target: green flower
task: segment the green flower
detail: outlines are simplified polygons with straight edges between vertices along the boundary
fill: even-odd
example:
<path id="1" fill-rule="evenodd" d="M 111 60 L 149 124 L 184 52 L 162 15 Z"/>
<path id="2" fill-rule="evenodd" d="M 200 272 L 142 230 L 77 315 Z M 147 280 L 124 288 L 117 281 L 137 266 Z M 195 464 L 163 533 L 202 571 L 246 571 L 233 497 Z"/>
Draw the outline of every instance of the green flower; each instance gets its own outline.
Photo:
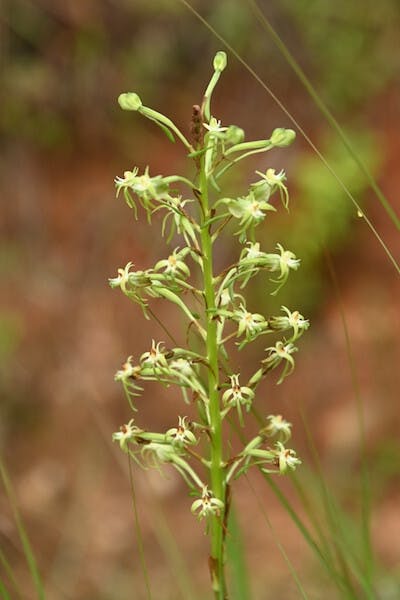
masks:
<path id="1" fill-rule="evenodd" d="M 187 247 L 182 250 L 178 252 L 179 248 L 176 248 L 173 252 L 167 259 L 163 259 L 157 262 L 154 268 L 155 271 L 162 269 L 164 270 L 164 273 L 173 277 L 178 276 L 182 276 L 185 278 L 190 276 L 190 271 L 188 267 L 185 263 L 183 259 L 188 254 L 189 250 Z"/>
<path id="2" fill-rule="evenodd" d="M 258 242 L 247 242 L 246 246 L 243 250 L 239 261 L 240 263 L 243 258 L 247 258 L 247 260 L 252 260 L 260 258 L 266 256 L 266 253 L 260 251 L 260 243 Z"/>
<path id="3" fill-rule="evenodd" d="M 168 368 L 168 364 L 164 353 L 163 342 L 158 342 L 157 345 L 153 339 L 150 351 L 143 353 L 140 358 L 140 362 L 143 367 L 163 367 Z"/>
<path id="4" fill-rule="evenodd" d="M 300 264 L 300 259 L 297 259 L 294 253 L 290 251 L 285 250 L 278 242 L 277 247 L 280 251 L 279 267 L 281 272 L 280 279 L 286 277 L 290 269 L 297 270 Z"/>
<path id="5" fill-rule="evenodd" d="M 268 322 L 271 329 L 275 330 L 284 331 L 288 329 L 293 328 L 293 336 L 291 341 L 295 341 L 299 337 L 301 336 L 303 332 L 309 328 L 309 321 L 302 316 L 298 311 L 291 312 L 287 307 L 283 306 L 282 305 L 281 310 L 287 314 L 284 316 L 279 316 L 271 317 Z"/>
<path id="6" fill-rule="evenodd" d="M 118 268 L 118 273 L 117 277 L 113 278 L 109 278 L 109 284 L 111 288 L 119 287 L 126 295 L 127 291 L 127 285 L 129 281 L 130 273 L 130 269 L 133 264 L 132 262 L 128 262 L 125 268 Z"/>
<path id="7" fill-rule="evenodd" d="M 197 440 L 193 433 L 191 429 L 191 424 L 187 417 L 182 417 L 178 416 L 178 427 L 173 428 L 169 429 L 166 433 L 166 440 L 174 445 L 182 447 L 188 445 L 195 445 L 197 442 Z"/>
<path id="8" fill-rule="evenodd" d="M 137 364 L 136 366 L 132 365 L 132 356 L 129 356 L 124 364 L 123 363 L 122 369 L 118 370 L 114 377 L 115 381 L 121 381 L 125 383 L 131 378 L 136 379 L 140 374 L 141 368 Z"/>
<path id="9" fill-rule="evenodd" d="M 127 424 L 121 426 L 119 432 L 113 433 L 112 438 L 113 441 L 118 441 L 120 445 L 121 450 L 126 453 L 128 452 L 128 446 L 129 442 L 135 442 L 136 439 L 143 431 L 134 425 L 133 424 L 135 419 L 131 419 Z"/>
<path id="10" fill-rule="evenodd" d="M 239 374 L 230 375 L 231 387 L 225 391 L 222 397 L 222 403 L 226 408 L 223 414 L 226 414 L 232 406 L 237 408 L 240 425 L 243 426 L 242 404 L 246 408 L 247 412 L 250 410 L 252 402 L 254 398 L 254 392 L 248 387 L 240 386 L 239 381 Z"/>
<path id="11" fill-rule="evenodd" d="M 291 449 L 286 449 L 281 442 L 277 442 L 276 445 L 277 450 L 276 453 L 276 464 L 279 468 L 280 473 L 283 474 L 290 470 L 295 470 L 297 466 L 302 462 L 297 456 L 295 451 Z"/>
<path id="12" fill-rule="evenodd" d="M 210 137 L 216 137 L 214 138 L 224 139 L 225 137 L 225 132 L 227 132 L 229 128 L 225 126 L 221 126 L 221 121 L 216 119 L 215 117 L 211 117 L 210 122 L 208 123 L 203 123 L 203 126 L 208 130 Z"/>
<path id="13" fill-rule="evenodd" d="M 278 366 L 283 360 L 286 363 L 279 379 L 277 383 L 280 384 L 284 379 L 288 375 L 292 372 L 295 366 L 295 362 L 292 356 L 292 354 L 298 350 L 292 343 L 285 343 L 279 340 L 275 345 L 265 349 L 269 354 L 269 356 L 261 362 L 266 366 L 268 371 Z"/>
<path id="14" fill-rule="evenodd" d="M 252 190 L 248 195 L 235 200 L 231 199 L 226 199 L 225 202 L 231 215 L 239 220 L 239 228 L 236 233 L 236 235 L 240 235 L 240 241 L 245 241 L 247 229 L 255 227 L 265 219 L 266 213 L 268 211 L 275 211 L 276 209 L 264 199 L 261 196 L 257 198 Z"/>
<path id="15" fill-rule="evenodd" d="M 275 169 L 269 168 L 265 174 L 259 171 L 255 172 L 262 177 L 264 181 L 269 187 L 269 195 L 273 194 L 278 188 L 282 203 L 287 210 L 288 208 L 289 198 L 289 194 L 287 188 L 283 183 L 286 179 L 285 171 L 281 170 L 277 175 Z"/>
<path id="16" fill-rule="evenodd" d="M 270 272 L 281 271 L 277 279 L 278 280 L 270 280 L 279 284 L 277 288 L 272 293 L 272 295 L 276 295 L 277 293 L 286 282 L 288 278 L 290 270 L 297 270 L 300 264 L 300 259 L 297 259 L 294 253 L 290 251 L 284 249 L 281 244 L 277 243 L 277 247 L 280 251 L 280 255 L 274 254 L 268 255 L 274 259 L 273 263 L 270 268 Z"/>
<path id="17" fill-rule="evenodd" d="M 146 201 L 150 201 L 154 199 L 163 199 L 168 197 L 169 184 L 165 182 L 163 177 L 160 175 L 153 177 L 149 176 L 149 168 L 147 166 L 143 175 L 138 176 L 138 170 L 136 167 L 131 171 L 125 171 L 123 177 L 117 177 L 115 181 L 117 189 L 117 196 L 122 188 L 129 188 L 140 198 Z"/>
<path id="18" fill-rule="evenodd" d="M 190 217 L 186 212 L 185 205 L 193 201 L 187 199 L 183 200 L 179 197 L 174 197 L 170 196 L 162 206 L 156 208 L 155 210 L 162 209 L 166 210 L 167 212 L 162 221 L 162 235 L 164 236 L 167 226 L 168 221 L 171 221 L 170 229 L 167 238 L 168 244 L 176 232 L 184 237 L 188 247 L 192 246 L 196 246 L 197 242 L 196 231 L 198 231 L 198 226 Z"/>
<path id="19" fill-rule="evenodd" d="M 242 303 L 239 309 L 233 312 L 232 319 L 238 322 L 237 338 L 243 335 L 245 336 L 245 342 L 239 345 L 240 350 L 246 343 L 255 339 L 260 334 L 268 329 L 268 323 L 265 319 L 264 316 L 258 313 L 250 313 Z"/>
<path id="20" fill-rule="evenodd" d="M 169 184 L 163 176 L 159 175 L 152 178 L 149 174 L 149 169 L 147 166 L 143 175 L 138 175 L 138 168 L 135 167 L 132 171 L 125 171 L 123 177 L 117 177 L 115 180 L 117 191 L 117 198 L 122 189 L 126 202 L 129 207 L 133 209 L 135 219 L 137 219 L 137 207 L 135 201 L 132 196 L 132 193 L 136 195 L 140 203 L 147 213 L 147 217 L 150 223 L 152 213 L 156 207 L 156 202 L 160 203 L 164 202 L 170 198 L 169 191 Z"/>
<path id="21" fill-rule="evenodd" d="M 208 486 L 204 485 L 202 489 L 202 494 L 201 498 L 196 500 L 192 503 L 191 510 L 193 514 L 197 514 L 199 520 L 205 517 L 214 516 L 220 516 L 221 513 L 224 507 L 224 503 L 219 499 L 213 496 L 211 492 L 208 491 Z"/>
<path id="22" fill-rule="evenodd" d="M 287 421 L 283 419 L 281 415 L 269 415 L 267 418 L 269 424 L 260 431 L 260 435 L 266 435 L 270 437 L 278 436 L 280 441 L 284 443 L 291 437 L 291 430 L 292 424 Z"/>

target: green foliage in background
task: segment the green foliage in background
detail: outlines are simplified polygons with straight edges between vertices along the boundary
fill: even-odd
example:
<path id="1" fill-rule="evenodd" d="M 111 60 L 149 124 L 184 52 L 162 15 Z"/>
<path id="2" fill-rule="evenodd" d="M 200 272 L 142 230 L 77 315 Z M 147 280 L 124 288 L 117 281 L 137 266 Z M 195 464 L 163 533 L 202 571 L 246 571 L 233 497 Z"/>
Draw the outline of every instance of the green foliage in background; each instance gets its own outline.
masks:
<path id="1" fill-rule="evenodd" d="M 332 179 L 329 172 L 316 155 L 303 152 L 295 165 L 292 175 L 296 183 L 296 202 L 292 209 L 290 217 L 281 220 L 269 235 L 278 241 L 284 233 L 289 245 L 302 259 L 303 276 L 298 278 L 295 274 L 282 291 L 281 302 L 290 304 L 292 298 L 296 297 L 302 311 L 310 312 L 320 304 L 323 293 L 324 278 L 323 274 L 326 270 L 323 257 L 325 249 L 335 253 L 346 253 L 349 234 L 359 218 L 354 208 L 342 190 L 332 184 Z M 343 152 L 342 144 L 334 135 L 326 134 L 322 146 L 325 156 L 351 192 L 362 203 L 368 185 L 359 169 L 350 156 Z M 377 141 L 373 135 L 366 132 L 356 132 L 351 137 L 357 152 L 369 169 L 373 171 L 378 170 L 380 159 Z M 258 291 L 262 295 L 260 287 Z"/>
<path id="2" fill-rule="evenodd" d="M 126 1 L 119 4 L 118 10 L 103 0 L 94 4 L 74 5 L 57 0 L 49 5 L 22 0 L 14 0 L 4 11 L 5 26 L 2 35 L 2 53 L 5 67 L 1 76 L 4 100 L 0 117 L 0 131 L 7 139 L 15 135 L 40 147 L 70 147 L 74 138 L 85 140 L 90 135 L 118 139 L 118 124 L 123 130 L 122 119 L 112 108 L 112 90 L 134 81 L 140 86 L 148 102 L 169 97 L 174 84 L 182 79 L 182 73 L 192 72 L 193 81 L 205 75 L 200 58 L 208 48 L 195 22 L 179 1 L 135 2 Z M 381 89 L 398 71 L 400 59 L 391 49 L 396 39 L 400 21 L 400 12 L 397 0 L 385 0 L 377 7 L 371 3 L 349 3 L 343 0 L 333 3 L 322 0 L 285 1 L 269 3 L 268 9 L 271 20 L 286 40 L 296 40 L 295 54 L 308 72 L 313 73 L 313 81 L 332 108 L 350 109 Z M 222 0 L 217 3 L 205 0 L 201 8 L 209 22 L 251 60 L 259 70 L 268 68 L 269 76 L 284 81 L 293 81 L 291 70 L 262 37 L 255 35 L 252 11 L 246 2 L 239 0 Z"/>
<path id="3" fill-rule="evenodd" d="M 380 90 L 400 69 L 400 54 L 392 51 L 398 44 L 398 36 L 400 25 L 400 5 L 398 0 L 384 0 L 378 4 L 373 0 L 364 0 L 360 2 L 317 0 L 282 0 L 283 9 L 296 25 L 296 29 L 304 44 L 303 48 L 306 52 L 307 71 L 314 67 L 314 84 L 324 99 L 336 110 L 345 110 L 361 103 Z"/>

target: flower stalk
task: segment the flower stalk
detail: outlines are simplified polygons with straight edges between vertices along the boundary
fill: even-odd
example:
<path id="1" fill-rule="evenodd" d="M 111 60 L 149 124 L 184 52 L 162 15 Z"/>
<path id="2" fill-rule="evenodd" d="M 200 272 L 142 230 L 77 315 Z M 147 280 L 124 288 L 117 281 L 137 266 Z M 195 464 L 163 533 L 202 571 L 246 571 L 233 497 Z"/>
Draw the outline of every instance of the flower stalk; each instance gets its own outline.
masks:
<path id="1" fill-rule="evenodd" d="M 210 541 L 209 567 L 214 600 L 228 600 L 224 548 L 227 529 L 232 485 L 236 479 L 253 467 L 279 475 L 295 469 L 301 462 L 293 449 L 285 447 L 291 436 L 291 425 L 280 415 L 269 415 L 257 436 L 247 442 L 234 457 L 224 435 L 225 418 L 236 419 L 239 427 L 245 427 L 246 417 L 256 399 L 256 387 L 278 366 L 280 373 L 276 383 L 281 383 L 295 368 L 294 353 L 298 351 L 295 344 L 310 324 L 298 311 L 282 307 L 283 315 L 271 316 L 248 310 L 244 291 L 251 279 L 260 273 L 266 272 L 274 277 L 271 294 L 277 294 L 290 275 L 300 264 L 294 253 L 277 244 L 277 252 L 264 252 L 255 237 L 256 228 L 277 211 L 272 198 L 275 194 L 288 209 L 289 195 L 284 171 L 271 168 L 255 172 L 258 179 L 236 197 L 225 197 L 220 188 L 225 173 L 249 155 L 288 146 L 296 136 L 292 130 L 275 129 L 268 140 L 244 141 L 244 131 L 235 125 L 224 126 L 211 113 L 211 97 L 227 62 L 225 52 L 218 52 L 213 62 L 214 72 L 203 96 L 203 104 L 193 106 L 192 144 L 169 118 L 143 104 L 136 93 L 120 94 L 119 103 L 124 110 L 135 111 L 159 125 L 171 140 L 173 134 L 181 140 L 195 169 L 195 176 L 151 175 L 148 166 L 141 175 L 136 167 L 115 180 L 118 196 L 121 192 L 136 219 L 142 209 L 151 227 L 153 214 L 162 210 L 162 235 L 175 245 L 150 268 L 134 272 L 131 261 L 109 280 L 111 288 L 119 288 L 127 298 L 140 306 L 146 318 L 150 318 L 149 302 L 167 301 L 176 307 L 187 324 L 187 347 L 169 349 L 163 342 L 153 340 L 135 361 L 132 354 L 116 373 L 115 380 L 121 383 L 131 408 L 137 415 L 142 394 L 148 380 L 181 391 L 186 408 L 195 415 L 178 417 L 165 432 L 153 432 L 137 426 L 132 419 L 112 437 L 138 466 L 161 468 L 165 463 L 176 469 L 196 498 L 191 507 L 192 513 L 205 522 Z M 261 335 L 273 336 L 255 372 L 247 382 L 231 367 L 232 355 L 241 351 Z M 236 262 L 217 273 L 213 252 L 227 228 L 231 228 L 232 240 L 241 245 Z"/>
<path id="2" fill-rule="evenodd" d="M 222 502 L 223 507 L 225 500 L 225 490 L 222 443 L 222 420 L 220 403 L 217 322 L 214 317 L 216 308 L 213 269 L 213 246 L 209 226 L 203 227 L 201 229 L 201 244 L 203 260 L 203 278 L 205 303 L 207 318 L 206 341 L 207 360 L 209 365 L 208 376 L 209 409 L 210 421 L 210 477 L 213 496 Z M 223 520 L 220 515 L 212 515 L 210 531 L 211 539 L 211 553 L 210 566 L 213 589 L 217 600 L 225 600 L 225 588 L 223 542 L 224 535 L 223 528 Z M 201 158 L 200 167 L 200 200 L 202 205 L 203 225 L 210 217 L 208 181 L 206 173 L 205 158 Z"/>

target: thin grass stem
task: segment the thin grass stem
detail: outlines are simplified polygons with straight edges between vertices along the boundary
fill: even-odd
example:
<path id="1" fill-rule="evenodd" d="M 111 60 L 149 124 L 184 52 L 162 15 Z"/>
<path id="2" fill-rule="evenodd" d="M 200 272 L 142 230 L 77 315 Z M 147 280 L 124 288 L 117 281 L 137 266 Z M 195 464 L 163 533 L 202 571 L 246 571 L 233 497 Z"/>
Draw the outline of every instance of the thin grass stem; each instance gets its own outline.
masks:
<path id="1" fill-rule="evenodd" d="M 336 272 L 333 263 L 331 256 L 325 247 L 324 253 L 335 294 L 337 299 L 337 303 L 340 313 L 345 341 L 352 385 L 354 393 L 360 437 L 361 471 L 361 501 L 362 523 L 362 546 L 364 554 L 364 562 L 366 575 L 370 586 L 372 587 L 373 583 L 374 558 L 371 534 L 371 494 L 370 477 L 367 460 L 367 453 L 365 423 L 364 407 L 359 384 L 348 325 Z"/>
<path id="2" fill-rule="evenodd" d="M 0 596 L 2 600 L 11 600 L 11 597 L 3 581 L 0 578 Z"/>
<path id="3" fill-rule="evenodd" d="M 14 490 L 2 457 L 0 454 L 0 475 L 14 518 L 23 550 L 35 588 L 38 600 L 45 600 L 45 595 L 44 588 L 33 551 L 25 528 L 17 506 L 17 503 Z"/>
<path id="4" fill-rule="evenodd" d="M 277 546 L 289 569 L 291 575 L 299 592 L 301 597 L 304 600 L 310 600 L 302 584 L 298 574 L 285 549 L 279 539 L 269 518 L 264 504 L 247 475 L 245 475 L 246 480 L 248 485 L 257 501 L 260 510 L 267 524 L 273 538 L 274 542 Z"/>
<path id="5" fill-rule="evenodd" d="M 132 469 L 132 465 L 130 456 L 128 454 L 128 463 L 129 477 L 131 493 L 132 505 L 134 517 L 134 521 L 137 538 L 137 542 L 140 561 L 144 578 L 146 590 L 147 599 L 152 600 L 153 596 L 152 595 L 150 581 L 146 561 L 143 540 L 142 534 L 141 532 L 140 521 L 137 508 L 136 496 L 134 483 Z"/>
<path id="6" fill-rule="evenodd" d="M 12 568 L 4 553 L 0 547 L 0 563 L 2 566 L 5 573 L 10 581 L 16 592 L 19 599 L 23 597 L 21 589 L 17 581 Z"/>

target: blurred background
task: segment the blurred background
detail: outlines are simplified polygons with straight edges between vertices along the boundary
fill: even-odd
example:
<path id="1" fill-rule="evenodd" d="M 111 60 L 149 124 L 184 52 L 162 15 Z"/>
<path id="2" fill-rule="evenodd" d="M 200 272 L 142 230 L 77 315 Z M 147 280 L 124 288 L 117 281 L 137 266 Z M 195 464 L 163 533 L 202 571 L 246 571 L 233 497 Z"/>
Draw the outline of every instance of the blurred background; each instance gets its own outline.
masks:
<path id="1" fill-rule="evenodd" d="M 193 103 L 200 103 L 219 41 L 177 0 L 80 0 L 3 0 L 1 19 L 1 174 L 0 445 L 50 600 L 118 600 L 146 598 L 125 457 L 111 442 L 111 433 L 132 417 L 114 373 L 130 354 L 137 356 L 148 349 L 150 338 L 166 339 L 158 323 L 144 321 L 139 308 L 108 287 L 107 279 L 131 259 L 138 268 L 147 268 L 166 253 L 160 236 L 141 219 L 138 225 L 122 199 L 115 199 L 114 178 L 128 169 L 150 165 L 152 174 L 186 173 L 185 153 L 139 115 L 121 112 L 115 100 L 122 91 L 137 91 L 146 104 L 172 117 L 187 132 Z M 302 267 L 276 299 L 271 297 L 263 276 L 252 285 L 250 305 L 267 315 L 284 304 L 300 310 L 313 324 L 300 343 L 296 372 L 278 388 L 271 377 L 258 396 L 257 407 L 262 414 L 281 413 L 294 424 L 293 444 L 305 462 L 298 479 L 303 487 L 312 486 L 312 460 L 306 430 L 311 431 L 328 485 L 356 522 L 359 512 L 360 438 L 356 399 L 361 398 L 364 407 L 368 463 L 371 476 L 372 528 L 380 598 L 400 598 L 399 381 L 399 281 L 392 264 L 343 191 L 300 135 L 294 145 L 246 164 L 230 183 L 244 190 L 255 169 L 286 169 L 291 197 L 291 215 L 278 214 L 259 230 L 265 248 L 272 250 L 278 240 L 302 259 Z M 347 0 L 265 0 L 259 4 L 325 102 L 348 133 L 357 152 L 399 213 L 400 91 L 398 83 L 400 12 L 398 0 L 351 2 Z M 246 2 L 242 0 L 200 0 L 194 6 L 230 42 L 285 104 L 363 207 L 398 260 L 400 247 L 398 233 L 360 172 Z M 190 514 L 186 489 L 174 474 L 134 470 L 134 484 L 148 570 L 156 600 L 208 598 L 207 539 Z M 301 536 L 267 487 L 255 477 L 256 495 L 245 481 L 237 483 L 237 513 L 245 546 L 255 600 L 298 598 L 288 568 L 276 547 L 276 536 L 297 568 L 311 597 L 336 598 Z M 213 112 L 225 124 L 236 123 L 245 129 L 247 139 L 269 136 L 275 127 L 291 127 L 290 120 L 237 60 L 228 54 L 229 65 L 214 96 Z M 0 545 L 22 587 L 24 599 L 36 598 L 6 495 L 0 493 Z M 172 427 L 183 406 L 174 391 L 149 387 L 140 402 L 138 424 L 157 431 Z M 160 302 L 156 314 L 176 331 L 184 330 L 174 311 Z M 237 240 L 227 240 L 220 250 L 221 263 L 238 254 Z M 254 349 L 243 353 L 244 372 L 255 358 Z M 259 502 L 266 507 L 273 530 L 264 522 Z"/>

